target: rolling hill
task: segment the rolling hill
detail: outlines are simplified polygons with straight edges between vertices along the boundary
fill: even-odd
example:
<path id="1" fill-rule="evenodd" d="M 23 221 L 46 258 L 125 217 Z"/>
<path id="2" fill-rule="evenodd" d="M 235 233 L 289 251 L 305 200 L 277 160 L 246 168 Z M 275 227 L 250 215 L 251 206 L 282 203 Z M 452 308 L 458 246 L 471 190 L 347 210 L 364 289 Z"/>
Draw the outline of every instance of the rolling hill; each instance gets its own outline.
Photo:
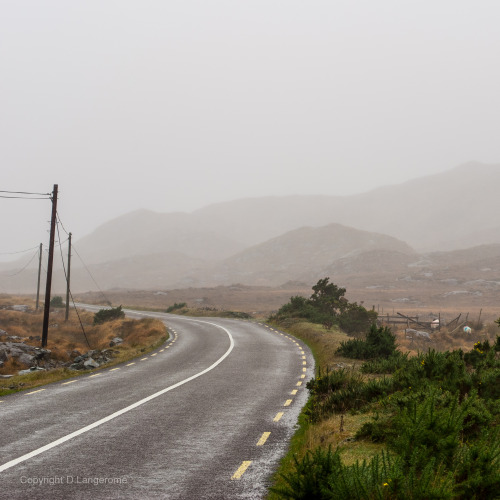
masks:
<path id="1" fill-rule="evenodd" d="M 500 229 L 496 215 L 500 210 L 500 199 L 496 192 L 500 179 L 500 165 L 487 165 L 470 162 L 443 173 L 353 196 L 292 196 L 245 199 L 211 205 L 191 213 L 157 213 L 145 210 L 135 211 L 104 223 L 88 236 L 76 241 L 75 252 L 82 257 L 101 288 L 167 289 L 188 287 L 228 285 L 232 283 L 276 286 L 291 280 L 311 282 L 325 275 L 335 275 L 368 286 L 380 282 L 441 276 L 447 280 L 453 274 L 473 276 L 477 269 L 497 269 L 499 261 Z M 24 273 L 7 278 L 16 271 L 16 266 L 0 273 L 0 291 L 31 291 L 37 279 Z M 73 259 L 72 288 L 79 291 L 97 288 L 80 261 Z M 64 289 L 64 278 L 59 270 L 54 279 L 55 288 Z"/>

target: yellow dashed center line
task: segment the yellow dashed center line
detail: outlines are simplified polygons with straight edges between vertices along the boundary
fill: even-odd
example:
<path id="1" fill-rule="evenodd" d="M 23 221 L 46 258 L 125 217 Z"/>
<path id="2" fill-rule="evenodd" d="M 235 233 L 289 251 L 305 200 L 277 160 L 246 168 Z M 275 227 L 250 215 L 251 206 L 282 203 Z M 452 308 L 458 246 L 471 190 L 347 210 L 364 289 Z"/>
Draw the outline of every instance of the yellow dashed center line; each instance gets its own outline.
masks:
<path id="1" fill-rule="evenodd" d="M 301 379 L 305 378 L 305 374 L 302 374 L 300 378 L 303 378 Z"/>
<path id="2" fill-rule="evenodd" d="M 77 382 L 77 380 L 70 380 L 72 381 L 68 381 L 61 384 L 62 385 L 66 385 Z"/>
<path id="3" fill-rule="evenodd" d="M 115 371 L 121 369 L 118 367 L 114 368 L 109 370 L 110 371 Z"/>
<path id="4" fill-rule="evenodd" d="M 135 364 L 135 362 L 133 362 L 126 365 L 127 366 L 131 366 Z"/>
<path id="5" fill-rule="evenodd" d="M 40 390 L 31 391 L 33 392 L 26 393 L 26 395 L 29 395 L 44 391 L 45 390 L 47 389 L 38 389 Z"/>
<path id="6" fill-rule="evenodd" d="M 284 406 L 289 406 L 292 402 L 293 400 L 292 399 L 288 399 L 284 404 Z"/>
<path id="7" fill-rule="evenodd" d="M 158 353 L 155 353 L 151 354 L 151 357 L 158 355 L 156 354 Z"/>
<path id="8" fill-rule="evenodd" d="M 147 360 L 147 358 L 143 358 L 139 361 L 143 361 Z"/>
<path id="9" fill-rule="evenodd" d="M 291 391 L 291 395 L 296 395 L 298 391 L 296 390 L 298 389 L 295 389 Z"/>
<path id="10" fill-rule="evenodd" d="M 245 472 L 252 462 L 250 461 L 243 461 L 239 468 L 237 470 L 233 475 L 231 479 L 234 480 L 239 480 Z"/>
<path id="11" fill-rule="evenodd" d="M 302 381 L 298 381 L 296 385 L 299 386 L 303 385 L 302 384 Z"/>
<path id="12" fill-rule="evenodd" d="M 269 432 L 264 432 L 257 443 L 257 446 L 263 446 L 269 437 L 271 433 Z"/>
<path id="13" fill-rule="evenodd" d="M 96 377 L 97 376 L 102 375 L 99 373 L 95 373 L 97 374 L 90 375 L 88 378 Z M 118 367 L 117 369 L 119 369 Z"/>
<path id="14" fill-rule="evenodd" d="M 277 413 L 273 420 L 274 422 L 278 422 L 280 420 L 284 413 L 282 412 L 278 412 L 280 413 Z"/>
<path id="15" fill-rule="evenodd" d="M 166 349 L 162 349 L 158 352 L 162 352 Z"/>
<path id="16" fill-rule="evenodd" d="M 302 359 L 305 360 L 306 358 L 306 356 L 302 356 Z"/>
<path id="17" fill-rule="evenodd" d="M 306 373 L 307 369 L 305 367 L 302 369 L 304 373 L 305 371 Z"/>

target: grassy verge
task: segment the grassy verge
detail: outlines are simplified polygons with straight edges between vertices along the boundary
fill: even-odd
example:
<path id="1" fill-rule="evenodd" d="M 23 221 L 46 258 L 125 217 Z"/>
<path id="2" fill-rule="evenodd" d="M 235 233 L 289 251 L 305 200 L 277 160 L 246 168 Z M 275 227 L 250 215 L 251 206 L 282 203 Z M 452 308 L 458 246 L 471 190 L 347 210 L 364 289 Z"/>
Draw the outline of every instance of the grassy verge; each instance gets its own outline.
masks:
<path id="1" fill-rule="evenodd" d="M 137 345 L 133 347 L 129 346 L 118 346 L 114 349 L 120 352 L 112 360 L 96 369 L 90 370 L 71 370 L 66 367 L 43 371 L 39 371 L 23 375 L 16 375 L 8 379 L 4 379 L 0 380 L 0 397 L 17 392 L 35 388 L 41 386 L 71 378 L 87 375 L 94 372 L 112 367 L 148 353 L 154 350 L 163 344 L 169 337 L 166 332 L 162 337 L 158 339 L 152 344 Z"/>
<path id="2" fill-rule="evenodd" d="M 85 311 L 79 311 L 80 318 L 72 311 L 68 322 L 64 322 L 64 312 L 60 310 L 52 311 L 48 339 L 48 347 L 51 351 L 50 360 L 61 362 L 70 362 L 74 356 L 74 351 L 84 353 L 91 349 L 98 350 L 109 348 L 109 341 L 115 337 L 122 337 L 123 343 L 113 347 L 113 359 L 94 370 L 75 371 L 65 367 L 56 368 L 0 379 L 0 396 L 34 388 L 58 381 L 87 374 L 91 372 L 119 364 L 154 350 L 168 339 L 168 333 L 164 324 L 159 320 L 148 318 L 137 320 L 127 318 L 108 322 L 100 325 L 93 325 L 93 315 Z M 2 337 L 5 342 L 9 336 L 16 336 L 26 339 L 26 343 L 35 346 L 39 346 L 38 336 L 40 332 L 43 314 L 40 310 L 17 311 L 9 309 L 0 309 L 0 327 L 9 334 Z M 29 367 L 20 364 L 16 358 L 11 358 L 0 370 L 0 374 L 11 374 Z M 8 300 L 4 298 L 0 306 L 8 307 L 13 303 L 20 303 L 18 298 Z M 81 330 L 80 319 L 84 325 L 85 336 Z"/>
<path id="3" fill-rule="evenodd" d="M 477 341 L 471 351 L 456 350 L 442 352 L 431 349 L 412 356 L 397 350 L 394 343 L 388 352 L 374 353 L 376 349 L 388 347 L 395 338 L 388 329 L 373 327 L 364 340 L 342 341 L 341 350 L 344 354 L 370 359 L 359 366 L 340 364 L 335 353 L 332 357 L 324 353 L 333 351 L 336 339 L 309 325 L 290 324 L 287 329 L 293 334 L 304 339 L 333 370 L 327 371 L 324 366 L 308 384 L 311 396 L 301 415 L 300 428 L 274 479 L 274 490 L 267 498 L 321 499 L 332 498 L 346 499 L 401 498 L 423 499 L 432 498 L 452 498 L 463 499 L 498 498 L 500 483 L 500 339 Z"/>
<path id="4" fill-rule="evenodd" d="M 292 438 L 289 449 L 273 478 L 274 486 L 284 486 L 282 475 L 290 474 L 295 469 L 295 460 L 302 460 L 308 451 L 320 446 L 327 448 L 330 444 L 333 448 L 340 447 L 343 463 L 351 464 L 360 459 L 368 459 L 372 457 L 382 449 L 382 445 L 364 441 L 355 441 L 354 437 L 361 428 L 372 416 L 371 412 L 336 415 L 313 424 L 306 415 L 307 407 L 299 415 L 299 428 Z M 358 372 L 361 362 L 336 355 L 336 351 L 342 341 L 346 341 L 349 337 L 337 328 L 326 330 L 320 325 L 304 322 L 298 322 L 292 321 L 287 324 L 273 325 L 304 341 L 312 351 L 316 365 L 316 372 L 337 366 L 345 366 Z M 283 497 L 271 492 L 267 495 L 269 500 L 276 500 Z"/>

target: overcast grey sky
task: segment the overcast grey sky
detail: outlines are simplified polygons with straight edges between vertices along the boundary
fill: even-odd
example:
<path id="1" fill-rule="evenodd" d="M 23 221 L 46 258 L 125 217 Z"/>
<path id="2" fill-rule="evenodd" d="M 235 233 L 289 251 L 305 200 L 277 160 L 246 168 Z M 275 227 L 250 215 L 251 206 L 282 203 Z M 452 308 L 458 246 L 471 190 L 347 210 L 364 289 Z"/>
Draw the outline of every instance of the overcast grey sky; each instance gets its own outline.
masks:
<path id="1" fill-rule="evenodd" d="M 214 202 L 265 195 L 310 194 L 350 194 L 450 169 L 469 160 L 500 163 L 500 29 L 500 2 L 496 0 L 280 0 L 22 0 L 0 0 L 0 134 L 1 190 L 49 192 L 57 182 L 60 190 L 59 215 L 77 240 L 110 218 L 142 207 L 162 212 L 191 211 Z M 22 250 L 47 240 L 50 202 L 0 199 L 1 223 L 0 253 Z"/>

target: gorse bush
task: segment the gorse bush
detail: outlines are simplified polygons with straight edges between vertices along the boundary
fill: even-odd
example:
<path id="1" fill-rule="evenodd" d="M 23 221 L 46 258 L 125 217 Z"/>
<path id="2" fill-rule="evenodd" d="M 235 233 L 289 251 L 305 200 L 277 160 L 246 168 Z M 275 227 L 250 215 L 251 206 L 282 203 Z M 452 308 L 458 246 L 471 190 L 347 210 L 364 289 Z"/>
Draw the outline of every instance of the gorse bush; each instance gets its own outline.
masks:
<path id="1" fill-rule="evenodd" d="M 329 282 L 329 277 L 320 280 L 312 288 L 313 292 L 309 299 L 301 296 L 293 296 L 288 303 L 282 306 L 275 315 L 271 316 L 270 320 L 283 324 L 291 318 L 300 318 L 330 328 L 334 325 L 338 325 L 348 333 L 356 333 L 365 332 L 376 319 L 378 314 L 374 311 L 369 311 L 355 302 L 351 304 L 344 296 L 347 290 Z"/>
<path id="2" fill-rule="evenodd" d="M 337 353 L 343 356 L 356 359 L 388 358 L 396 353 L 396 337 L 388 327 L 383 327 L 377 328 L 376 324 L 372 324 L 368 333 L 365 339 L 352 339 L 341 343 Z"/>
<path id="3" fill-rule="evenodd" d="M 371 402 L 394 391 L 392 380 L 387 378 L 366 381 L 361 374 L 353 370 L 341 369 L 337 370 L 328 370 L 322 375 L 320 369 L 318 376 L 307 383 L 307 387 L 311 393 L 311 397 L 305 409 L 305 414 L 311 421 L 316 422 L 334 413 L 342 413 L 347 411 L 360 409 Z"/>
<path id="4" fill-rule="evenodd" d="M 348 334 L 352 334 L 364 332 L 370 329 L 370 326 L 375 323 L 378 315 L 374 310 L 368 310 L 355 302 L 353 303 L 349 303 L 338 317 L 338 322 L 341 329 Z"/>
<path id="5" fill-rule="evenodd" d="M 387 358 L 382 358 L 366 361 L 362 364 L 360 370 L 362 373 L 381 374 L 390 374 L 403 367 L 406 366 L 408 359 L 409 354 L 407 353 L 403 354 L 398 351 L 396 351 Z"/>
<path id="6" fill-rule="evenodd" d="M 402 498 L 417 499 L 454 498 L 454 478 L 452 473 L 444 470 L 437 460 L 431 459 L 421 470 L 412 460 L 408 466 L 402 458 L 383 452 L 373 458 L 370 462 L 364 461 L 347 466 L 342 464 L 339 451 L 325 450 L 318 448 L 313 451 L 309 451 L 301 461 L 295 459 L 295 472 L 281 475 L 285 481 L 285 487 L 270 489 L 283 498 L 301 500 L 325 499 L 348 500 L 398 499 Z"/>
<path id="7" fill-rule="evenodd" d="M 64 307 L 64 303 L 62 297 L 60 296 L 56 296 L 52 298 L 50 302 L 50 306 L 56 308 L 60 308 Z"/>
<path id="8" fill-rule="evenodd" d="M 122 306 L 119 306 L 115 308 L 103 309 L 99 310 L 98 312 L 94 314 L 94 325 L 100 324 L 117 319 L 122 319 L 125 315 L 122 309 Z"/>
<path id="9" fill-rule="evenodd" d="M 166 313 L 170 313 L 176 310 L 185 308 L 187 304 L 184 302 L 180 303 L 175 303 L 171 306 L 170 306 L 166 309 Z"/>
<path id="10" fill-rule="evenodd" d="M 369 499 L 380 498 L 397 499 L 401 498 L 418 499 L 438 498 L 469 499 L 497 498 L 500 485 L 500 440 L 497 417 L 488 411 L 476 393 L 462 400 L 456 395 L 434 388 L 429 392 L 422 391 L 405 395 L 391 396 L 391 402 L 385 405 L 388 412 L 364 425 L 355 438 L 387 443 L 388 452 L 383 451 L 370 461 L 357 462 L 349 466 L 342 464 L 340 457 L 341 448 L 336 450 L 319 448 L 308 452 L 300 462 L 296 457 L 294 472 L 282 475 L 286 486 L 271 489 L 282 498 L 301 499 Z M 335 375 L 329 375 L 330 380 L 335 381 Z M 325 393 L 326 387 L 322 386 L 321 393 Z"/>
<path id="11" fill-rule="evenodd" d="M 355 439 L 383 443 L 387 449 L 369 461 L 358 461 L 352 465 L 344 465 L 340 459 L 341 447 L 334 451 L 320 448 L 308 452 L 302 460 L 296 459 L 294 471 L 282 476 L 286 485 L 272 490 L 282 498 L 305 499 L 427 499 L 431 498 L 468 499 L 500 499 L 500 360 L 493 345 L 486 342 L 477 343 L 472 352 L 464 354 L 461 350 L 449 352 L 437 352 L 432 349 L 413 357 L 395 350 L 388 355 L 394 345 L 390 338 L 380 341 L 381 336 L 389 332 L 373 327 L 361 348 L 359 342 L 345 342 L 342 353 L 371 353 L 367 346 L 379 343 L 390 348 L 381 350 L 387 357 L 376 357 L 362 364 L 363 374 L 390 374 L 381 378 L 371 379 L 359 372 L 344 369 L 319 371 L 318 376 L 306 384 L 312 394 L 304 412 L 313 423 L 334 414 L 352 411 L 371 411 L 376 414 L 357 432 Z"/>

